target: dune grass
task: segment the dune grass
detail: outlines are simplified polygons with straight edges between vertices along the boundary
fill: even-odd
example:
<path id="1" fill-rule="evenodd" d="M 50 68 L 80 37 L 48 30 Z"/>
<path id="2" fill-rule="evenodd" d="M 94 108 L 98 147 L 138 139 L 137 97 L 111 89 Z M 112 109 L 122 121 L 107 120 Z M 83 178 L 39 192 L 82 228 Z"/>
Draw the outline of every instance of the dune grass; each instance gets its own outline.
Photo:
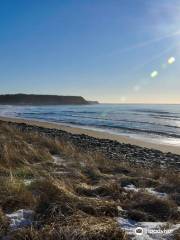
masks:
<path id="1" fill-rule="evenodd" d="M 127 234 L 118 227 L 116 218 L 119 216 L 127 217 L 139 221 L 165 221 L 176 222 L 180 221 L 180 215 L 177 209 L 179 205 L 179 197 L 180 191 L 179 186 L 179 174 L 174 172 L 168 173 L 161 169 L 145 169 L 141 166 L 131 165 L 127 162 L 121 161 L 113 161 L 104 157 L 102 153 L 98 152 L 84 152 L 79 150 L 79 146 L 75 146 L 62 139 L 56 137 L 52 137 L 34 132 L 22 131 L 15 125 L 9 125 L 8 123 L 0 122 L 0 213 L 0 237 L 7 235 L 12 239 L 34 239 L 40 240 L 47 239 L 49 240 L 54 239 L 71 240 L 75 239 L 90 240 L 105 240 L 128 239 Z M 6 216 L 7 213 L 11 213 L 20 209 L 30 209 L 34 211 L 32 226 L 14 231 L 9 230 L 9 222 Z M 142 190 L 148 188 L 153 187 L 157 191 L 162 191 L 167 193 L 166 199 L 161 199 Z M 124 187 L 131 184 L 138 188 L 142 188 L 141 192 L 127 191 Z M 59 162 L 54 160 L 54 156 L 59 157 Z"/>

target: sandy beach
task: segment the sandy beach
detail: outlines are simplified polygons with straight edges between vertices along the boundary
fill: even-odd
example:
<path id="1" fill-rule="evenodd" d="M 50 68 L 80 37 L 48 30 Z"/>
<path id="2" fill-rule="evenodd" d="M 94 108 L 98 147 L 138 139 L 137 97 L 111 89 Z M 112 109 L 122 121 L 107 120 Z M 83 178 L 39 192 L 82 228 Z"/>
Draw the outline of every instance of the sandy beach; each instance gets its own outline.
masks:
<path id="1" fill-rule="evenodd" d="M 105 132 L 92 130 L 75 127 L 68 126 L 64 124 L 49 122 L 33 120 L 15 118 L 7 117 L 0 117 L 0 120 L 10 122 L 20 123 L 24 123 L 29 125 L 47 128 L 53 129 L 57 129 L 65 131 L 74 134 L 85 134 L 85 135 L 101 139 L 106 139 L 118 141 L 118 142 L 123 143 L 130 144 L 146 148 L 152 149 L 159 150 L 166 153 L 169 152 L 180 155 L 180 147 L 176 146 L 172 146 L 167 144 L 160 144 L 148 142 L 142 140 L 136 139 L 131 138 L 127 136 L 117 135 Z"/>

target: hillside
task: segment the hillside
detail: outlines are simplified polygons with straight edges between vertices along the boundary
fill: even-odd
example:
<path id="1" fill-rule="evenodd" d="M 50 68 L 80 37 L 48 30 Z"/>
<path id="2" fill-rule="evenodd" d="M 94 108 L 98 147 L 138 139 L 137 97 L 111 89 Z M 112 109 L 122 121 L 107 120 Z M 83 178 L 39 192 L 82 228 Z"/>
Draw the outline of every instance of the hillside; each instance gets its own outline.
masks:
<path id="1" fill-rule="evenodd" d="M 0 104 L 3 105 L 68 105 L 66 104 L 81 105 L 88 104 L 90 103 L 83 98 L 84 97 L 78 96 L 67 96 L 49 95 L 43 95 L 25 94 L 9 94 L 5 95 L 0 95 Z"/>

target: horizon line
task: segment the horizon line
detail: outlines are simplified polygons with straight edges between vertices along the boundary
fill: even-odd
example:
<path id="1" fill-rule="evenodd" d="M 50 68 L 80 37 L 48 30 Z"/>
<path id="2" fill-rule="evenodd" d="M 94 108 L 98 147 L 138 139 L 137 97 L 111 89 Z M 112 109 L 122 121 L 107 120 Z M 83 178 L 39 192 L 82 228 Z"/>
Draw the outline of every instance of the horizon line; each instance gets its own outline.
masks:
<path id="1" fill-rule="evenodd" d="M 169 103 L 164 102 L 166 103 L 159 102 L 161 103 L 155 102 L 157 103 L 151 102 L 153 103 L 149 102 L 123 102 L 125 103 L 121 102 L 99 102 L 99 104 L 123 104 L 121 105 L 125 104 L 129 105 L 127 104 L 146 104 L 150 105 L 154 104 L 158 105 L 156 104 L 161 105 L 180 105 L 180 101 L 179 103 L 171 103 L 167 102 Z"/>

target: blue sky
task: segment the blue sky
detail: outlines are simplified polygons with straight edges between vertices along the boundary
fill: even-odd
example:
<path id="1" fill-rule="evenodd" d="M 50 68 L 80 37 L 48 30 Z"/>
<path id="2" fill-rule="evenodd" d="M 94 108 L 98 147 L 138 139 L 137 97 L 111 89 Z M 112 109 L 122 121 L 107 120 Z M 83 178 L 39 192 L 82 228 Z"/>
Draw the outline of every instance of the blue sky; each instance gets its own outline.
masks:
<path id="1" fill-rule="evenodd" d="M 0 1 L 0 93 L 18 93 L 16 92 L 67 95 L 81 95 L 88 99 L 97 100 L 104 102 L 135 102 L 180 103 L 180 70 L 179 66 L 180 60 L 180 2 L 176 0 L 54 0 L 33 0 L 29 1 L 19 0 Z M 151 73 L 156 71 L 157 75 L 151 78 Z M 168 59 L 173 59 L 169 65 Z"/>

